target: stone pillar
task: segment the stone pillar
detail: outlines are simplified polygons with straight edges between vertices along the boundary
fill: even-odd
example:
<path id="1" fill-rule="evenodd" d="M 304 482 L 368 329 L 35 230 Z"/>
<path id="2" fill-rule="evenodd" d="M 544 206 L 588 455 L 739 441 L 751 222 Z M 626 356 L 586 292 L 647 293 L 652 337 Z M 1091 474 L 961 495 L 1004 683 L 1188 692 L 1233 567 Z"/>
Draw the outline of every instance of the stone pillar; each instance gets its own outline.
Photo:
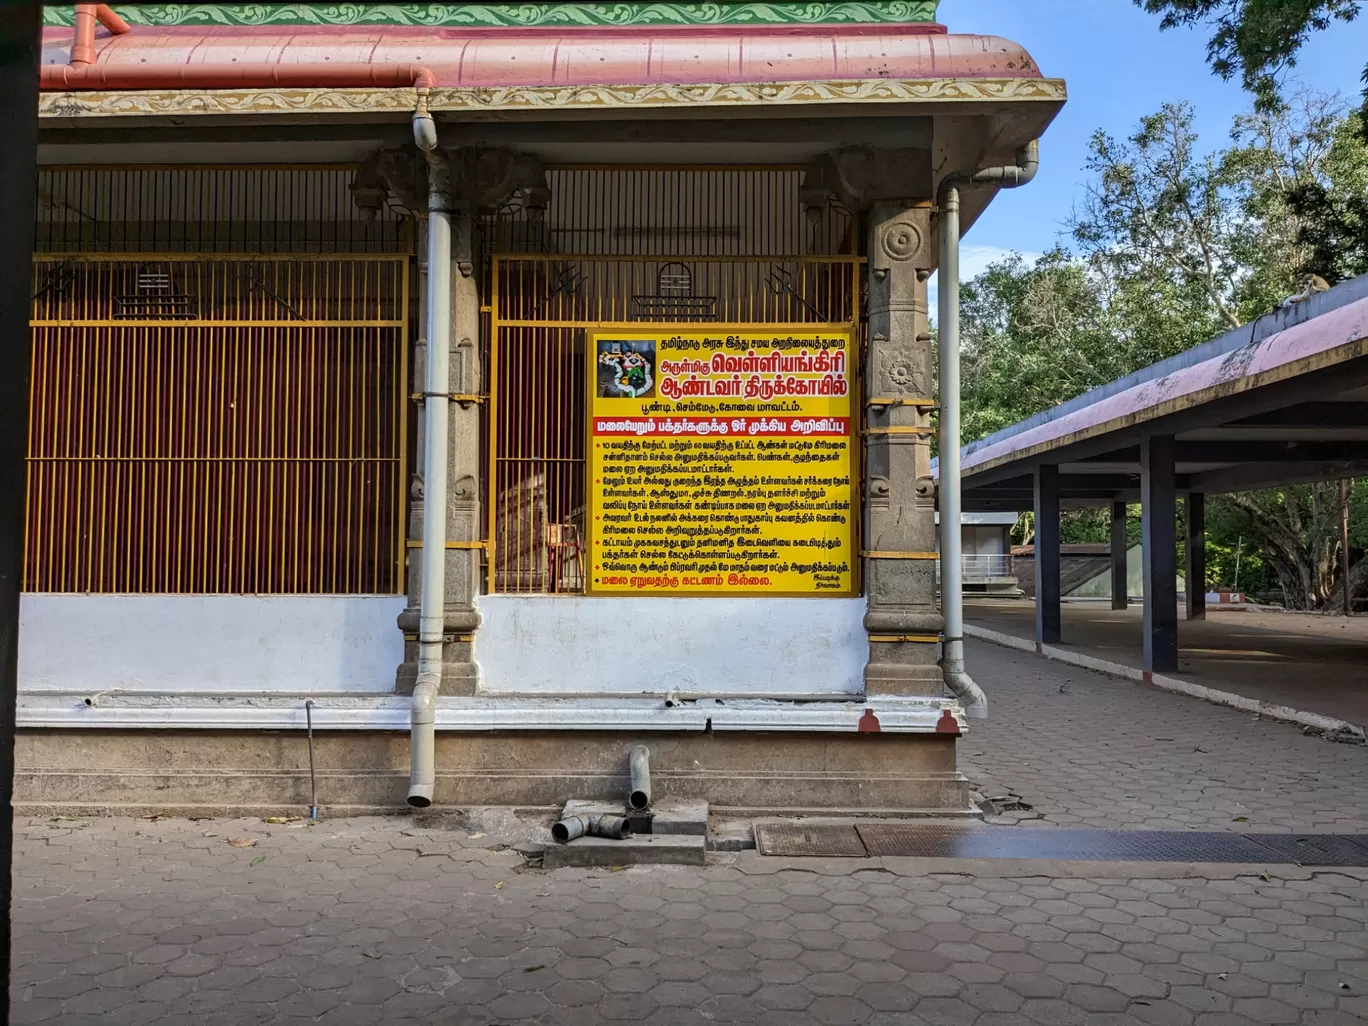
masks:
<path id="1" fill-rule="evenodd" d="M 1205 495 L 1199 492 L 1190 492 L 1185 501 L 1185 551 L 1186 611 L 1188 620 L 1205 620 L 1206 613 Z"/>
<path id="2" fill-rule="evenodd" d="M 1112 610 L 1124 610 L 1128 609 L 1127 526 L 1127 503 L 1114 501 L 1111 505 L 1111 525 L 1110 544 Z"/>
<path id="3" fill-rule="evenodd" d="M 1055 465 L 1042 465 L 1035 468 L 1034 481 L 1035 539 L 1034 543 L 1036 635 L 1036 645 L 1059 644 L 1061 639 L 1060 507 L 1059 467 Z"/>
<path id="4" fill-rule="evenodd" d="M 541 166 L 535 159 L 504 149 L 460 148 L 445 153 L 450 169 L 453 237 L 449 398 L 449 482 L 445 515 L 446 527 L 443 677 L 442 695 L 472 695 L 477 691 L 478 673 L 473 657 L 473 643 L 479 620 L 475 604 L 481 585 L 483 526 L 480 514 L 484 453 L 480 444 L 480 410 L 485 399 L 480 372 L 480 302 L 474 237 L 479 215 L 496 211 L 520 195 L 530 212 L 540 213 L 549 199 Z M 427 162 L 413 147 L 378 151 L 359 169 L 351 193 L 362 211 L 378 212 L 390 192 L 411 210 L 427 210 Z M 405 659 L 396 671 L 396 690 L 411 691 L 417 675 L 419 610 L 421 590 L 421 544 L 426 506 L 422 480 L 424 423 L 418 418 L 409 516 L 406 584 L 407 606 L 397 620 L 405 638 Z M 427 340 L 420 338 L 414 344 L 413 394 L 421 394 L 426 386 Z"/>
<path id="5" fill-rule="evenodd" d="M 944 685 L 935 638 L 944 622 L 936 604 L 935 559 L 926 557 L 936 549 L 935 486 L 929 472 L 933 383 L 926 280 L 935 262 L 929 204 L 879 200 L 872 205 L 869 216 L 868 350 L 864 376 L 867 442 L 865 450 L 865 582 L 870 650 L 864 677 L 867 695 L 938 695 Z"/>
<path id="6" fill-rule="evenodd" d="M 1144 593 L 1144 672 L 1175 672 L 1178 667 L 1177 598 L 1175 440 L 1172 436 L 1146 436 L 1141 444 Z"/>
<path id="7" fill-rule="evenodd" d="M 481 527 L 479 520 L 481 467 L 479 409 L 480 386 L 479 335 L 480 292 L 470 259 L 471 218 L 468 213 L 453 216 L 452 319 L 448 385 L 453 400 L 449 405 L 449 436 L 443 668 L 442 695 L 474 695 L 479 677 L 473 657 L 473 639 L 479 620 L 474 601 L 479 589 Z M 422 573 L 422 540 L 426 505 L 421 473 L 426 425 L 422 413 L 417 417 L 414 471 L 411 483 L 407 557 L 407 605 L 397 622 L 405 637 L 405 658 L 396 673 L 396 690 L 411 692 L 418 670 L 418 631 Z M 427 339 L 416 338 L 413 355 L 413 394 L 421 394 L 426 385 Z M 426 273 L 418 277 L 425 290 Z"/>

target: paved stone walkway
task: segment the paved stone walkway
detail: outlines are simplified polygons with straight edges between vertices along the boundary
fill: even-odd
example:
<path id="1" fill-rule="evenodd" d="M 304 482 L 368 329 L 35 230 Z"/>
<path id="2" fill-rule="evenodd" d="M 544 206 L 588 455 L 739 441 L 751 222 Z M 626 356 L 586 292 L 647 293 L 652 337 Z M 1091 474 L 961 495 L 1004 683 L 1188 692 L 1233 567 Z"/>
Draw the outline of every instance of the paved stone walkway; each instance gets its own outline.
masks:
<path id="1" fill-rule="evenodd" d="M 1035 808 L 1032 813 L 1008 817 L 1052 825 L 1128 829 L 1368 833 L 1368 747 L 1335 743 L 1305 735 L 1300 728 L 979 641 L 966 641 L 966 665 L 990 696 L 990 719 L 973 725 L 960 746 L 961 769 L 989 798 L 1013 793 Z"/>
<path id="2" fill-rule="evenodd" d="M 931 863 L 900 859 L 784 861 L 741 852 L 704 868 L 538 871 L 455 823 L 414 827 L 405 819 L 370 819 L 297 827 L 248 822 L 37 821 L 22 825 L 19 851 L 13 1022 L 65 1024 L 535 1024 L 573 1026 L 620 1021 L 659 1024 L 756 1023 L 778 1026 L 968 1026 L 1288 1023 L 1343 1026 L 1368 1019 L 1368 873 L 1087 864 Z"/>
<path id="3" fill-rule="evenodd" d="M 1368 870 L 910 859 L 779 860 L 746 853 L 714 856 L 708 867 L 543 871 L 516 849 L 545 825 L 491 812 L 485 816 L 338 820 L 315 824 L 244 821 L 26 820 L 17 836 L 13 1022 L 112 1026 L 425 1023 L 480 1026 L 578 1026 L 601 1023 L 901 1026 L 1236 1026 L 1241 1023 L 1346 1026 L 1368 1022 Z M 1040 823 L 1247 830 L 1363 829 L 1368 820 L 1368 750 L 1306 737 L 1293 728 L 978 643 L 969 646 L 970 667 L 992 695 L 994 717 L 963 742 L 971 774 L 988 792 L 1014 791 L 1039 810 Z"/>
<path id="4" fill-rule="evenodd" d="M 1172 675 L 1196 684 L 1274 704 L 1334 717 L 1356 724 L 1368 724 L 1368 690 L 1363 687 L 1363 666 L 1368 663 L 1368 617 L 1325 616 L 1314 614 L 1211 608 L 1205 620 L 1178 622 L 1179 667 Z M 1139 669 L 1143 667 L 1143 608 L 1135 603 L 1126 611 L 1112 611 L 1108 602 L 1064 602 L 1061 607 L 1063 643 L 1058 649 Z M 965 610 L 968 623 L 1035 643 L 1034 606 L 1031 601 L 969 600 Z"/>

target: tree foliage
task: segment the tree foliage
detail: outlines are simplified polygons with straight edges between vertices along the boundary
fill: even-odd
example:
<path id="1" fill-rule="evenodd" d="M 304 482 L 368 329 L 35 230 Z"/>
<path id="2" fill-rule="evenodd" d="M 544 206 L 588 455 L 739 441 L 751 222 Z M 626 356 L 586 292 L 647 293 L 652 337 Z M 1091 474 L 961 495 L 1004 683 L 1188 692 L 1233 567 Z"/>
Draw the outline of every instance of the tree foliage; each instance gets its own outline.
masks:
<path id="1" fill-rule="evenodd" d="M 1296 66 L 1299 53 L 1313 34 L 1354 20 L 1368 8 L 1359 0 L 1134 0 L 1148 12 L 1162 15 L 1162 27 L 1208 25 L 1212 31 L 1208 44 L 1208 59 L 1214 71 L 1225 79 L 1237 77 L 1256 98 L 1256 116 L 1277 117 L 1285 107 L 1280 81 L 1287 70 Z M 1368 271 L 1368 183 L 1361 181 L 1357 190 L 1336 189 L 1322 181 L 1295 182 L 1284 194 L 1287 207 L 1299 220 L 1299 243 L 1306 249 L 1298 271 L 1318 275 L 1332 283 Z M 1358 116 L 1339 123 L 1339 156 L 1354 159 L 1355 143 L 1368 141 L 1368 65 L 1363 69 L 1363 105 Z"/>
<path id="2" fill-rule="evenodd" d="M 965 438 L 978 438 L 1222 333 L 1270 311 L 1301 288 L 1301 272 L 1314 254 L 1296 192 L 1313 186 L 1346 210 L 1368 182 L 1368 148 L 1358 133 L 1357 118 L 1339 98 L 1302 95 L 1276 108 L 1259 107 L 1235 120 L 1228 146 L 1208 155 L 1200 147 L 1190 106 L 1170 104 L 1146 119 L 1125 139 L 1095 134 L 1088 166 L 1093 176 L 1084 201 L 1069 225 L 1072 248 L 1059 247 L 1031 265 L 1018 256 L 996 264 L 964 286 L 962 320 Z M 1339 489 L 1331 483 L 1213 497 L 1208 509 L 1212 583 L 1231 585 L 1236 552 L 1240 553 L 1242 587 L 1278 587 L 1291 608 L 1320 608 L 1339 601 Z M 1082 511 L 1072 515 L 1063 533 L 1077 540 L 1106 541 L 1106 517 Z M 1356 522 L 1360 534 L 1368 534 L 1368 490 L 1359 488 Z M 1368 591 L 1368 559 L 1358 570 Z"/>
<path id="3" fill-rule="evenodd" d="M 1163 15 L 1162 26 L 1167 29 L 1181 26 L 1208 25 L 1213 29 L 1208 45 L 1208 59 L 1214 71 L 1226 80 L 1238 75 L 1245 89 L 1255 95 L 1264 109 L 1276 105 L 1281 75 L 1296 64 L 1299 52 L 1313 34 L 1328 29 L 1337 22 L 1351 22 L 1362 13 L 1361 0 L 1135 0 L 1146 12 Z M 1368 87 L 1368 67 L 1363 76 Z"/>

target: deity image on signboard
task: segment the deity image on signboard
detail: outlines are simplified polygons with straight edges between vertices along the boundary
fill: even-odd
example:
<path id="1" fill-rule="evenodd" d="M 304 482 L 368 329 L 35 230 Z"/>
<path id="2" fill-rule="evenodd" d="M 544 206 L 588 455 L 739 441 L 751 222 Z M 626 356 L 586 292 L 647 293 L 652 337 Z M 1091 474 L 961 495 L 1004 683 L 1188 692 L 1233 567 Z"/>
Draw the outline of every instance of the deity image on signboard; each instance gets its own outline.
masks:
<path id="1" fill-rule="evenodd" d="M 655 340 L 599 340 L 597 348 L 597 397 L 602 398 L 653 398 L 655 394 L 655 379 L 656 345 Z"/>

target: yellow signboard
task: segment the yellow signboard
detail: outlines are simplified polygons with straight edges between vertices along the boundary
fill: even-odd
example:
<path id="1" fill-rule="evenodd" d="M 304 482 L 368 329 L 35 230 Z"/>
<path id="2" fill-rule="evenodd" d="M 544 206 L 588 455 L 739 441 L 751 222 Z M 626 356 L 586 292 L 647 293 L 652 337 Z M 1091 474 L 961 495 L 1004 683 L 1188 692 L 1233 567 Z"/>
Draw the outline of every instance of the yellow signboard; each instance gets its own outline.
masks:
<path id="1" fill-rule="evenodd" d="M 601 331 L 590 340 L 589 590 L 595 593 L 661 595 L 851 595 L 855 590 L 853 347 L 848 333 L 802 334 Z"/>

